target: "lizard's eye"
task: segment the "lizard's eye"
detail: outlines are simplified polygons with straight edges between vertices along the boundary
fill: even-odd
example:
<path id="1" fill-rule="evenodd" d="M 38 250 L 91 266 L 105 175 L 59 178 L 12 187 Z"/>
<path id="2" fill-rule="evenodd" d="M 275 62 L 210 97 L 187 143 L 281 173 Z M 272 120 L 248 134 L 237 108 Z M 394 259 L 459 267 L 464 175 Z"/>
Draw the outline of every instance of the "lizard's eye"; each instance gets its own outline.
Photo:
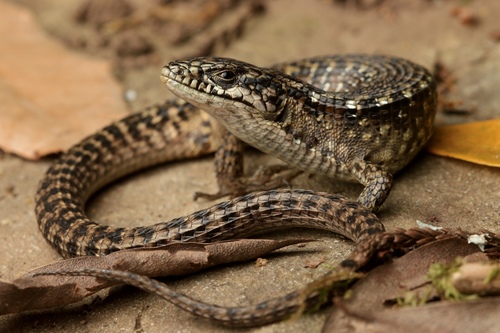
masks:
<path id="1" fill-rule="evenodd" d="M 237 76 L 235 72 L 231 70 L 222 70 L 217 72 L 213 73 L 211 77 L 214 82 L 224 88 L 227 88 L 233 85 L 237 80 Z"/>

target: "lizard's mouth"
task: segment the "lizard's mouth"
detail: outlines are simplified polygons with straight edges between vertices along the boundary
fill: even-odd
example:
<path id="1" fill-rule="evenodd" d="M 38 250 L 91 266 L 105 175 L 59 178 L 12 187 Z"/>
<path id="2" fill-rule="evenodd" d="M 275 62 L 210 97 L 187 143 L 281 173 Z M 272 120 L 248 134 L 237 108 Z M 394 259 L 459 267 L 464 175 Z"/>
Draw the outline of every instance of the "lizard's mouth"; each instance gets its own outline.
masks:
<path id="1" fill-rule="evenodd" d="M 216 113 L 218 109 L 226 108 L 227 100 L 221 97 L 197 89 L 197 85 L 196 80 L 188 80 L 183 75 L 177 74 L 168 67 L 166 66 L 162 69 L 161 76 L 161 80 L 173 94 L 191 104 L 204 110 L 213 116 L 217 117 Z"/>
<path id="2" fill-rule="evenodd" d="M 266 130 L 262 129 L 263 123 L 268 121 L 256 117 L 255 114 L 259 115 L 251 104 L 245 104 L 245 102 L 212 93 L 213 85 L 207 82 L 196 79 L 196 73 L 190 73 L 189 69 L 181 63 L 173 62 L 163 67 L 161 74 L 161 80 L 173 94 L 191 104 L 205 111 L 216 119 L 234 134 L 244 141 L 266 152 L 266 147 L 260 147 L 262 139 L 260 135 Z M 248 128 L 255 128 L 255 131 L 249 131 Z"/>
<path id="3" fill-rule="evenodd" d="M 190 67 L 182 61 L 174 61 L 162 67 L 160 79 L 170 91 L 178 97 L 202 109 L 223 123 L 229 118 L 229 114 L 233 112 L 241 113 L 241 110 L 253 108 L 253 105 L 244 100 L 241 96 L 237 98 L 226 93 L 221 87 L 217 87 L 214 83 L 203 79 L 203 69 L 199 68 Z"/>

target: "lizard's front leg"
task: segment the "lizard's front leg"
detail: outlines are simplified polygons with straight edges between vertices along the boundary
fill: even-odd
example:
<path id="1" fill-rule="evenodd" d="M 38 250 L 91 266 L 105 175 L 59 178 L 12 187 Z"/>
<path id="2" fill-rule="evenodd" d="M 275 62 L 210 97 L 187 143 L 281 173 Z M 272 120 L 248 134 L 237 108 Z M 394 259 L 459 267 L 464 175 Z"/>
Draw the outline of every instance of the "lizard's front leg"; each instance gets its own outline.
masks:
<path id="1" fill-rule="evenodd" d="M 375 212 L 376 212 L 386 199 L 391 191 L 393 178 L 392 175 L 383 170 L 380 166 L 364 161 L 358 161 L 351 163 L 350 168 L 351 172 L 365 188 L 364 189 L 358 198 L 358 202 Z"/>
<path id="2" fill-rule="evenodd" d="M 250 176 L 244 176 L 243 171 L 244 160 L 243 159 L 244 143 L 227 130 L 224 129 L 223 140 L 215 155 L 215 170 L 219 191 L 213 194 L 198 192 L 194 193 L 194 198 L 204 198 L 210 200 L 214 200 L 224 196 L 237 197 L 255 191 L 268 190 L 277 188 L 283 185 L 287 185 L 289 181 L 302 172 L 284 165 L 261 166 Z"/>

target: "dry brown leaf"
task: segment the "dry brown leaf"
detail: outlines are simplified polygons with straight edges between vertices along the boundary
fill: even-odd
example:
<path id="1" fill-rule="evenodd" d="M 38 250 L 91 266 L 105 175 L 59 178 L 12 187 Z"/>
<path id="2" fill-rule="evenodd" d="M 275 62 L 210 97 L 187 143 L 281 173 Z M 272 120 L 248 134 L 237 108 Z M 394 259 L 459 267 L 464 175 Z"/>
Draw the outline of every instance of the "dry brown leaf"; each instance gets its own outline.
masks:
<path id="1" fill-rule="evenodd" d="M 180 243 L 151 248 L 142 248 L 119 251 L 106 256 L 98 257 L 81 257 L 64 260 L 35 269 L 11 282 L 0 280 L 0 315 L 40 309 L 45 309 L 64 305 L 76 302 L 98 291 L 118 283 L 86 276 L 38 275 L 51 273 L 57 271 L 69 271 L 82 270 L 87 268 L 124 271 L 150 277 L 187 275 L 212 266 L 228 263 L 247 261 L 264 255 L 277 249 L 294 244 L 312 241 L 303 239 L 295 239 L 279 241 L 262 239 L 244 239 L 231 241 L 206 244 L 196 243 Z"/>
<path id="2" fill-rule="evenodd" d="M 428 149 L 431 153 L 442 156 L 450 157 L 488 166 L 500 167 L 500 119 L 496 119 L 487 121 L 437 127 L 428 147 Z"/>
<path id="3" fill-rule="evenodd" d="M 348 332 L 378 332 L 380 327 L 385 327 L 387 332 L 401 332 L 399 324 L 392 326 L 392 322 L 378 322 L 378 315 L 383 313 L 386 317 L 385 311 L 401 311 L 397 309 L 388 309 L 388 305 L 394 304 L 398 298 L 405 296 L 408 291 L 418 295 L 432 296 L 429 290 L 430 285 L 427 276 L 428 269 L 431 264 L 439 262 L 443 263 L 452 261 L 457 257 L 464 257 L 480 251 L 476 245 L 468 244 L 466 240 L 453 238 L 449 238 L 429 243 L 388 264 L 380 266 L 372 270 L 362 279 L 355 284 L 351 290 L 351 297 L 344 301 L 338 301 L 324 327 L 324 332 L 333 332 L 346 331 L 350 327 L 356 327 Z M 422 330 L 418 326 L 419 332 L 427 332 L 426 328 Z M 437 315 L 434 320 L 439 321 L 440 319 Z M 373 327 L 365 326 L 373 323 Z M 415 312 L 415 317 L 418 317 L 418 312 Z M 376 326 L 385 324 L 390 326 Z M 404 332 L 412 332 L 410 329 Z M 393 317 L 398 317 L 395 313 Z"/>
<path id="4" fill-rule="evenodd" d="M 308 260 L 304 262 L 304 268 L 316 268 L 320 265 L 325 262 L 326 258 L 327 257 L 323 256 L 321 257 L 313 258 Z"/>
<path id="5" fill-rule="evenodd" d="M 465 263 L 460 266 L 457 272 L 453 273 L 451 277 L 451 281 L 457 290 L 464 294 L 500 295 L 500 263 L 482 262 L 473 262 L 471 263 Z"/>
<path id="6" fill-rule="evenodd" d="M 3 50 L 0 54 L 0 149 L 17 154 L 25 158 L 34 159 L 47 154 L 58 152 L 66 149 L 91 133 L 117 119 L 121 118 L 126 114 L 127 108 L 122 98 L 120 88 L 110 75 L 110 63 L 100 60 L 92 59 L 70 51 L 46 35 L 27 9 L 9 2 L 1 1 L 0 6 L 2 17 L 0 24 L 0 39 Z"/>
<path id="7" fill-rule="evenodd" d="M 396 310 L 389 310 L 381 311 L 371 315 L 364 313 L 358 313 L 354 308 L 354 312 L 345 312 L 344 315 L 349 321 L 349 330 L 344 331 L 328 330 L 324 330 L 324 332 L 333 332 L 396 333 L 468 333 L 472 332 L 491 333 L 500 332 L 500 321 L 497 314 L 500 307 L 500 297 L 498 298 L 486 298 L 475 301 L 463 302 L 443 302 L 430 304 L 425 306 L 400 308 Z"/>

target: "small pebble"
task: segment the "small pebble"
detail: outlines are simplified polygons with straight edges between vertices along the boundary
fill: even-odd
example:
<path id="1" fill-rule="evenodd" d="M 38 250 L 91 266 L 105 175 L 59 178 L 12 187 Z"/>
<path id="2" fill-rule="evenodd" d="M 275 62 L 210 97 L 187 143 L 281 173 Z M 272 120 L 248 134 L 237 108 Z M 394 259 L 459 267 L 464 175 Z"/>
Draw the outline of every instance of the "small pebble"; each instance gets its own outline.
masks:
<path id="1" fill-rule="evenodd" d="M 132 102 L 136 100 L 137 98 L 137 91 L 133 89 L 127 89 L 124 94 L 124 97 L 127 102 Z"/>

